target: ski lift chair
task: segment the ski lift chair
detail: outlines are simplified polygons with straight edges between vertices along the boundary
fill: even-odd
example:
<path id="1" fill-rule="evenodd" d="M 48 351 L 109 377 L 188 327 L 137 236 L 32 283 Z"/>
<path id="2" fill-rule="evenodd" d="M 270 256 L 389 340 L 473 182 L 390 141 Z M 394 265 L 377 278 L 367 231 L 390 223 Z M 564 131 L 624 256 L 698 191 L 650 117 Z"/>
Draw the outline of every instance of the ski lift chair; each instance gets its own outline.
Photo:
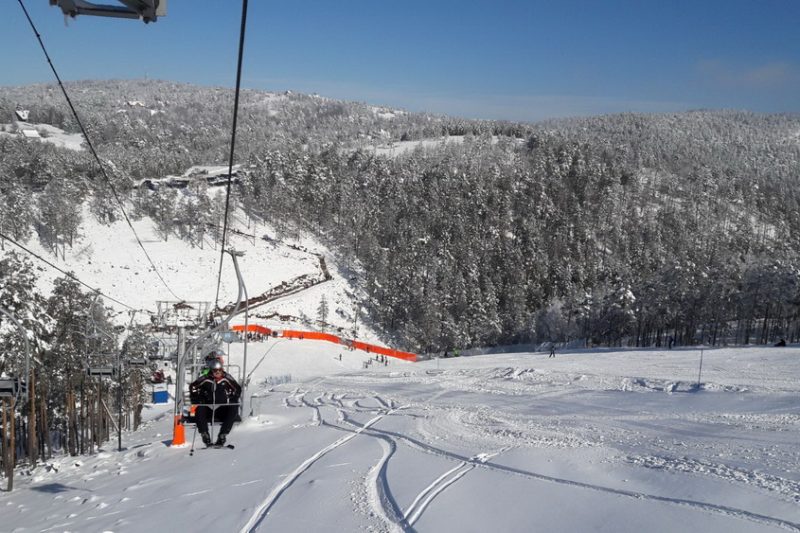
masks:
<path id="1" fill-rule="evenodd" d="M 197 407 L 210 407 L 212 410 L 211 420 L 209 422 L 209 427 L 212 438 L 214 437 L 214 426 L 220 426 L 222 422 L 215 418 L 216 408 L 224 405 L 231 406 L 238 406 L 238 411 L 234 423 L 237 424 L 241 422 L 242 403 L 240 398 L 240 402 L 223 404 L 213 404 L 193 403 L 190 397 L 189 390 L 184 390 L 184 411 L 181 418 L 182 423 L 186 426 L 194 426 L 196 429 L 196 420 L 195 415 Z M 230 364 L 226 366 L 226 371 L 233 376 L 241 387 L 242 371 L 241 366 Z M 197 376 L 206 365 L 203 362 L 187 365 L 191 376 Z"/>
<path id="2" fill-rule="evenodd" d="M 167 0 L 118 0 L 121 5 L 115 4 L 99 4 L 85 0 L 50 0 L 50 5 L 60 7 L 65 16 L 74 17 L 81 15 L 86 15 L 135 19 L 140 19 L 147 23 L 156 21 L 158 17 L 166 15 Z"/>

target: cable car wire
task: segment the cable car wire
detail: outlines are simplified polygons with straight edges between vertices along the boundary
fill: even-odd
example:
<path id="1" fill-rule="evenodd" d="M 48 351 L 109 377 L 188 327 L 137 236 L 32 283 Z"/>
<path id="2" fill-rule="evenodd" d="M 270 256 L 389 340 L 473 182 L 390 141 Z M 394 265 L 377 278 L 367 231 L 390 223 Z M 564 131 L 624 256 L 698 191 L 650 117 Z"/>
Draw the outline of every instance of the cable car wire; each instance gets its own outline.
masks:
<path id="1" fill-rule="evenodd" d="M 123 203 L 119 196 L 104 167 L 75 108 L 63 83 L 49 55 L 41 37 L 22 0 L 18 0 L 19 4 L 23 11 L 38 41 L 50 67 L 60 87 L 70 109 L 85 139 L 87 144 L 99 167 L 103 176 L 110 188 L 128 225 L 133 233 L 139 246 L 142 250 L 157 276 L 173 297 L 179 300 L 183 300 L 175 294 L 164 279 L 145 248 L 125 210 Z"/>
<path id="2" fill-rule="evenodd" d="M 150 314 L 155 314 L 151 311 L 147 310 L 138 309 L 103 293 L 98 289 L 84 282 L 69 272 L 62 269 L 21 244 L 14 239 L 0 232 L 0 238 L 1 238 L 10 242 L 27 253 L 33 256 L 54 269 L 58 271 L 67 277 L 90 289 L 91 291 L 100 295 L 131 310 L 139 311 L 143 311 Z"/>
<path id="3" fill-rule="evenodd" d="M 223 232 L 221 242 L 219 271 L 214 306 L 218 306 L 222 269 L 223 265 L 227 232 L 229 207 L 232 178 L 232 169 L 234 157 L 240 91 L 243 53 L 245 37 L 246 23 L 248 0 L 243 0 L 238 55 L 233 120 L 229 164 L 229 170 L 226 191 L 225 210 L 224 215 Z"/>

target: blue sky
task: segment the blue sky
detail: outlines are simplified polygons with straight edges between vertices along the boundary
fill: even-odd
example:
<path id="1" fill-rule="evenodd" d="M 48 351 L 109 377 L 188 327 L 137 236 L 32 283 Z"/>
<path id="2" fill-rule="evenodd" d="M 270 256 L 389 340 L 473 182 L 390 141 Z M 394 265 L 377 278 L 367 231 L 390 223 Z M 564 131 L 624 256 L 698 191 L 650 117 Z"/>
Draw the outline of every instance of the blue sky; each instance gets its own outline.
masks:
<path id="1" fill-rule="evenodd" d="M 243 77 L 243 86 L 274 91 L 291 90 L 408 109 L 476 118 L 534 121 L 545 118 L 623 112 L 656 112 L 706 108 L 745 109 L 760 112 L 800 112 L 800 0 L 527 0 L 408 0 L 404 2 L 310 0 L 250 0 Z M 151 25 L 129 20 L 82 17 L 65 24 L 62 14 L 46 0 L 23 0 L 64 80 L 150 77 L 207 85 L 234 86 L 241 7 L 240 0 L 168 0 L 168 16 Z M 0 85 L 19 85 L 52 81 L 52 75 L 17 0 L 3 0 L 0 18 Z"/>

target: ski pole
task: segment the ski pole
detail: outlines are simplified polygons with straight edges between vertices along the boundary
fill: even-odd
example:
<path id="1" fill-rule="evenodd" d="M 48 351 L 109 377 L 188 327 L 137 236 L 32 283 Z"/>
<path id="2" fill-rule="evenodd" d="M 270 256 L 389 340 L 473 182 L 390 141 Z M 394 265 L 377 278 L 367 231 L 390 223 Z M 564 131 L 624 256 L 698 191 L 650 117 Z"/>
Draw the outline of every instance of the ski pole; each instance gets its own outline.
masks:
<path id="1" fill-rule="evenodd" d="M 212 413 L 210 431 L 211 429 L 211 436 L 213 439 L 214 435 L 214 427 L 215 417 L 216 405 L 215 400 L 214 398 L 212 405 Z"/>
<path id="2" fill-rule="evenodd" d="M 197 427 L 195 423 L 195 426 L 192 439 L 192 444 L 190 450 L 190 456 L 193 456 L 194 450 L 195 441 L 197 432 Z"/>

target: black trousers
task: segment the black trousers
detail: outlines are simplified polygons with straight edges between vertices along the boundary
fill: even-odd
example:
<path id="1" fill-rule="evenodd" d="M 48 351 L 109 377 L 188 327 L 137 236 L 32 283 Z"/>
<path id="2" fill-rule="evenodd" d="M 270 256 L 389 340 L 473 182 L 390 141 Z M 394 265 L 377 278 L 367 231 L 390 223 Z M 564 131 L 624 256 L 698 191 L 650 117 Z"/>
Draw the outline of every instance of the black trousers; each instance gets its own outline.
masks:
<path id="1" fill-rule="evenodd" d="M 219 405 L 213 411 L 213 422 L 222 421 L 222 426 L 219 433 L 229 433 L 236 419 L 238 412 L 238 405 Z M 198 431 L 202 434 L 208 432 L 208 424 L 212 419 L 212 408 L 208 406 L 197 406 L 195 413 L 195 420 Z"/>

